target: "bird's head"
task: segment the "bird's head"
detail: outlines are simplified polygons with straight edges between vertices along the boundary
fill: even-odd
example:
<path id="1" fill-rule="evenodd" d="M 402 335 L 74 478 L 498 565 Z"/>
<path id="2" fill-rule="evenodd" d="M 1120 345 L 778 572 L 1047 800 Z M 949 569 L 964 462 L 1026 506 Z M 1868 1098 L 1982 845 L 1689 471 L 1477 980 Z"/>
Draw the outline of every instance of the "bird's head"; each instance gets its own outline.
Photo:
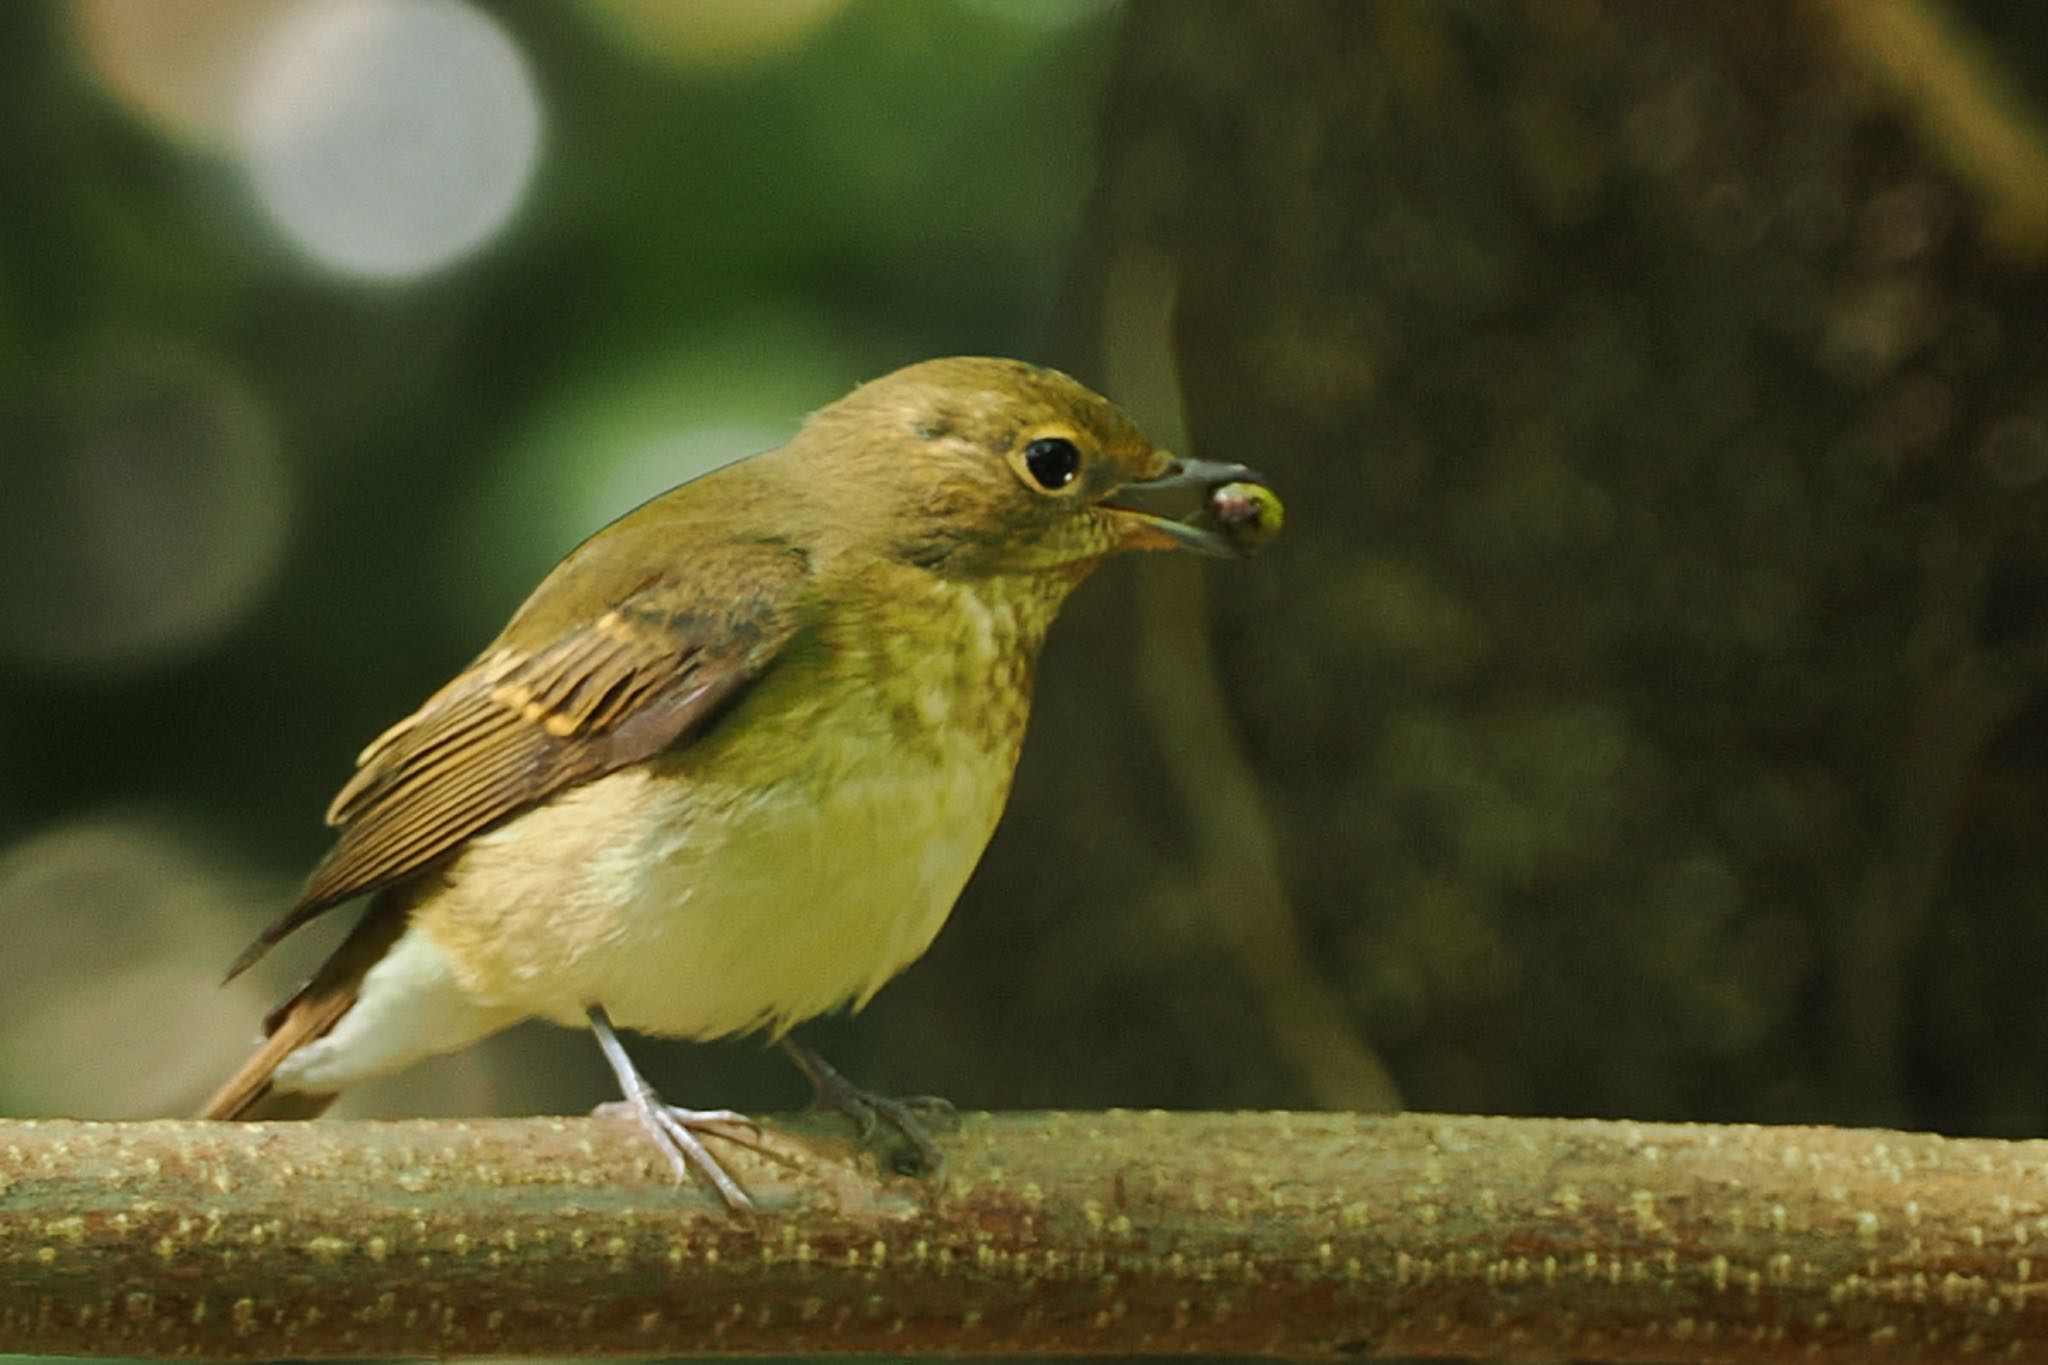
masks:
<path id="1" fill-rule="evenodd" d="M 962 357 L 923 361 L 873 381 L 816 413 L 786 452 L 809 497 L 828 501 L 830 518 L 864 546 L 948 576 L 1049 575 L 1077 580 L 1102 557 L 1122 550 L 1186 548 L 1222 556 L 1237 553 L 1237 545 L 1216 530 L 1141 508 L 1137 501 L 1164 491 L 1195 488 L 1183 510 L 1198 508 L 1202 488 L 1258 477 L 1244 467 L 1180 459 L 1158 448 L 1114 405 L 1066 375 L 1015 360 Z"/>

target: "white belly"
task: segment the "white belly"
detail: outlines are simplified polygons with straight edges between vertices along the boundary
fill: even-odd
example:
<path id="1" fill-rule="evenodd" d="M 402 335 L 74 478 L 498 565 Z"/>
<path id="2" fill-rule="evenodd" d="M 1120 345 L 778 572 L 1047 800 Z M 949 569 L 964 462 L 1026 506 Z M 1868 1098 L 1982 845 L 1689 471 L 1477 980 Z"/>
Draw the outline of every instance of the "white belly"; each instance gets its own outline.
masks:
<path id="1" fill-rule="evenodd" d="M 443 927 L 489 926 L 455 944 L 465 987 L 479 1001 L 580 1026 L 589 1005 L 602 1004 L 620 1026 L 639 1031 L 700 1039 L 765 1026 L 778 1029 L 848 1002 L 857 1006 L 929 947 L 995 829 L 1008 786 L 1007 763 L 874 763 L 820 791 L 793 784 L 745 796 L 722 796 L 690 784 L 662 785 L 648 768 L 626 770 L 577 789 L 475 841 L 421 920 L 431 936 L 446 939 Z M 550 865 L 541 876 L 525 864 L 544 856 Z"/>

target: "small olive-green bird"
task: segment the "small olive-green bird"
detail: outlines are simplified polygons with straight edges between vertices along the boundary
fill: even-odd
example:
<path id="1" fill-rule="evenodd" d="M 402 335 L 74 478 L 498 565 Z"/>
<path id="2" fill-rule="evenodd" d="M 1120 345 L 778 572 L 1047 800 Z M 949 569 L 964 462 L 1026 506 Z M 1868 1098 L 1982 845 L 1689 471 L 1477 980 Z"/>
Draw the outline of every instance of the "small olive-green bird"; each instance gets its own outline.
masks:
<path id="1" fill-rule="evenodd" d="M 694 1166 L 736 1208 L 748 1199 L 701 1140 L 744 1119 L 665 1105 L 631 1065 L 611 1026 L 692 1040 L 789 1026 L 839 1006 L 858 1007 L 931 944 L 998 824 L 1021 747 L 1038 648 L 1062 602 L 1104 556 L 1126 549 L 1234 550 L 1228 532 L 1129 505 L 1133 491 L 1254 479 L 1243 467 L 1180 460 L 1156 448 L 1113 405 L 1064 375 L 1011 360 L 955 357 L 917 364 L 867 384 L 813 415 L 789 444 L 670 490 L 601 530 L 552 570 L 480 657 L 364 751 L 326 816 L 339 838 L 293 905 L 233 967 L 237 974 L 290 931 L 350 898 L 372 895 L 361 921 L 312 979 L 267 1019 L 267 1040 L 205 1108 L 209 1118 L 310 1117 L 347 1087 L 533 1017 L 594 1030 L 634 1113 L 683 1179 Z M 826 1098 L 899 1108 L 853 1090 L 813 1053 L 785 1041 Z"/>

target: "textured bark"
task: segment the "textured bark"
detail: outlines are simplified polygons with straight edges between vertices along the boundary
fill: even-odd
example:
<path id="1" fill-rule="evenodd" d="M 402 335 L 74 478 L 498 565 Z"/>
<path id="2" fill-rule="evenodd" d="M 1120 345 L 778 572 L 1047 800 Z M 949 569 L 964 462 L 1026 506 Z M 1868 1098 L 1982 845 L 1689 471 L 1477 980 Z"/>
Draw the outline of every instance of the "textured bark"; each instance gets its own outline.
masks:
<path id="1" fill-rule="evenodd" d="M 2048 1235 L 2048 1146 L 1874 1131 L 1748 1128 L 1410 1115 L 1110 1113 L 970 1116 L 949 1140 L 950 1185 L 880 1180 L 816 1126 L 779 1124 L 733 1166 L 764 1206 L 757 1220 L 728 1215 L 700 1188 L 678 1189 L 629 1124 L 591 1120 L 281 1125 L 0 1123 L 0 1351 L 261 1357 L 559 1353 L 649 1355 L 689 1352 L 1412 1354 L 1637 1361 L 1909 1359 L 2048 1360 L 2048 1313 L 2031 1260 Z"/>

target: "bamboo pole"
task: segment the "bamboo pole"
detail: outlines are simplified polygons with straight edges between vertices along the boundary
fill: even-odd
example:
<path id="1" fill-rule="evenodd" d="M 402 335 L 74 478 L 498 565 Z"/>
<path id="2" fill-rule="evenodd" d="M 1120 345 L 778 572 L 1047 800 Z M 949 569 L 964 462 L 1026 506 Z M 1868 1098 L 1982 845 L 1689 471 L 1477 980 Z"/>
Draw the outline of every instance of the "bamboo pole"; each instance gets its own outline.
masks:
<path id="1" fill-rule="evenodd" d="M 2048 1360 L 2048 1192 L 2048 1142 L 2009 1143 L 1890 1132 L 1403 1115 L 1054 1113 L 968 1116 L 949 1140 L 947 1185 L 881 1177 L 821 1120 L 776 1121 L 758 1153 L 733 1149 L 730 1165 L 762 1206 L 754 1219 L 728 1214 L 701 1187 L 678 1188 L 630 1122 L 607 1120 L 266 1124 L 0 1122 L 0 1352 L 211 1357 L 743 1353 L 1225 1353 L 1560 1357 L 1608 1361 Z"/>

